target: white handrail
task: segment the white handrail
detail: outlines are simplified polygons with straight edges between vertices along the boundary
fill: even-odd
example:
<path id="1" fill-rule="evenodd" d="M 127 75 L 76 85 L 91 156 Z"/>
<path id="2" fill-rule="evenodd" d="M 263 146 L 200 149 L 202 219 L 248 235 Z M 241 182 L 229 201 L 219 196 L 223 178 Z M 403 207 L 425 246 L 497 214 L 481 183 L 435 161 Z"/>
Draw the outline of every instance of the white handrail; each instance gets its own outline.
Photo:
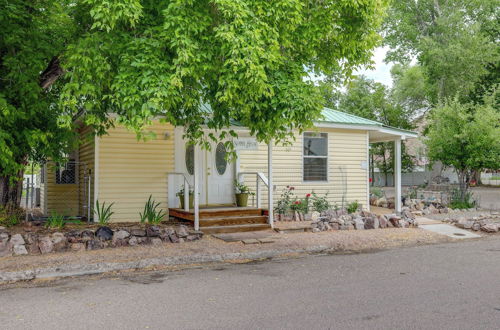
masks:
<path id="1" fill-rule="evenodd" d="M 191 186 L 187 177 L 185 173 L 179 172 L 167 172 L 167 177 L 170 175 L 179 175 L 183 177 L 184 185 L 184 211 L 189 211 L 189 194 L 190 188 Z M 167 190 L 167 200 L 169 199 L 168 192 Z"/>
<path id="2" fill-rule="evenodd" d="M 261 181 L 268 187 L 270 186 L 269 185 L 267 177 L 261 172 L 239 172 L 238 175 L 238 182 L 241 182 L 244 175 L 256 175 L 256 190 L 257 208 L 261 208 L 261 202 L 260 185 L 260 181 Z"/>

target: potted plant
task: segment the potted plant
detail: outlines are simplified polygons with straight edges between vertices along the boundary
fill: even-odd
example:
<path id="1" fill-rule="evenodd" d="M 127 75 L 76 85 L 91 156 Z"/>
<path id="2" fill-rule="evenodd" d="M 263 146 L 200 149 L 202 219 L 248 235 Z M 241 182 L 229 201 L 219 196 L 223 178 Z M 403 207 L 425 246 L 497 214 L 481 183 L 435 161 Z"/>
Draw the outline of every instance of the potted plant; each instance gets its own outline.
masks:
<path id="1" fill-rule="evenodd" d="M 180 200 L 180 208 L 183 209 L 184 209 L 184 187 L 182 187 L 176 194 L 176 196 L 178 196 Z M 194 191 L 191 189 L 189 189 L 189 208 L 194 208 Z"/>
<path id="2" fill-rule="evenodd" d="M 250 191 L 249 187 L 244 184 L 239 182 L 240 181 L 235 180 L 235 191 L 236 203 L 238 207 L 246 207 L 248 204 L 248 196 L 250 195 L 254 195 L 254 193 Z"/>

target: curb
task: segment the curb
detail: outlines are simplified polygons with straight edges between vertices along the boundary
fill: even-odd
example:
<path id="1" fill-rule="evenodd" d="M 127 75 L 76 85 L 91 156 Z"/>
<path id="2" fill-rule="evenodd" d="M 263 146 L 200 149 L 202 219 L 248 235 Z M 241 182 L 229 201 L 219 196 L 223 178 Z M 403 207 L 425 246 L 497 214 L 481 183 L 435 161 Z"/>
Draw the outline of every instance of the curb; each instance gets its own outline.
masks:
<path id="1" fill-rule="evenodd" d="M 155 266 L 173 266 L 199 264 L 227 262 L 234 261 L 253 261 L 265 259 L 270 259 L 290 254 L 313 254 L 337 251 L 334 247 L 320 246 L 313 246 L 307 248 L 299 249 L 269 250 L 239 253 L 230 253 L 219 255 L 208 255 L 198 254 L 187 256 L 153 258 L 119 263 L 110 263 L 110 262 L 90 264 L 81 264 L 63 265 L 55 267 L 39 268 L 21 271 L 5 272 L 0 272 L 0 285 L 4 284 L 41 279 L 51 279 L 69 277 L 101 274 L 116 271 L 144 269 Z"/>

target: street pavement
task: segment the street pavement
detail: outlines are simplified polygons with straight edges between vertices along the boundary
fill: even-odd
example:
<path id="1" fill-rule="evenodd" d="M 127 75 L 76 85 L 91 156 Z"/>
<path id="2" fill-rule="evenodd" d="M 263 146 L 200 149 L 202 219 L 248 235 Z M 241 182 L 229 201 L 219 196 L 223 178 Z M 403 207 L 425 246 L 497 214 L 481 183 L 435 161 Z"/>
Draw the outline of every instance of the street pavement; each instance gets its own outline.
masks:
<path id="1" fill-rule="evenodd" d="M 131 272 L 114 276 L 67 279 L 36 286 L 27 284 L 22 287 L 0 288 L 0 329 L 500 329 L 500 234 L 486 238 L 439 245 L 430 245 L 357 254 L 308 256 L 292 259 L 243 264 L 227 264 L 173 271 Z"/>

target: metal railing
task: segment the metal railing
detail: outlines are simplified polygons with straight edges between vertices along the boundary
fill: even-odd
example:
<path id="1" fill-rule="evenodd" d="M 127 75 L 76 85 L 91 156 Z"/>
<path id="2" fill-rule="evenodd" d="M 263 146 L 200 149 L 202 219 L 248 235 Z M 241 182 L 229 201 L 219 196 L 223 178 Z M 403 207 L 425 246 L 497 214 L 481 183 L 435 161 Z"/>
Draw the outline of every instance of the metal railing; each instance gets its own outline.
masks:
<path id="1" fill-rule="evenodd" d="M 256 175 L 256 192 L 257 208 L 261 208 L 261 202 L 260 183 L 261 181 L 266 185 L 264 186 L 269 187 L 269 185 L 267 177 L 261 172 L 240 172 L 237 174 L 238 178 L 238 182 L 242 182 L 242 179 L 244 175 Z"/>
<path id="2" fill-rule="evenodd" d="M 183 177 L 184 191 L 184 211 L 189 211 L 189 202 L 190 188 L 191 186 L 187 177 L 185 173 L 179 172 L 167 172 L 167 177 L 175 175 L 181 176 Z M 167 199 L 170 200 L 170 196 L 167 196 Z M 167 190 L 167 195 L 168 195 L 168 191 Z"/>

